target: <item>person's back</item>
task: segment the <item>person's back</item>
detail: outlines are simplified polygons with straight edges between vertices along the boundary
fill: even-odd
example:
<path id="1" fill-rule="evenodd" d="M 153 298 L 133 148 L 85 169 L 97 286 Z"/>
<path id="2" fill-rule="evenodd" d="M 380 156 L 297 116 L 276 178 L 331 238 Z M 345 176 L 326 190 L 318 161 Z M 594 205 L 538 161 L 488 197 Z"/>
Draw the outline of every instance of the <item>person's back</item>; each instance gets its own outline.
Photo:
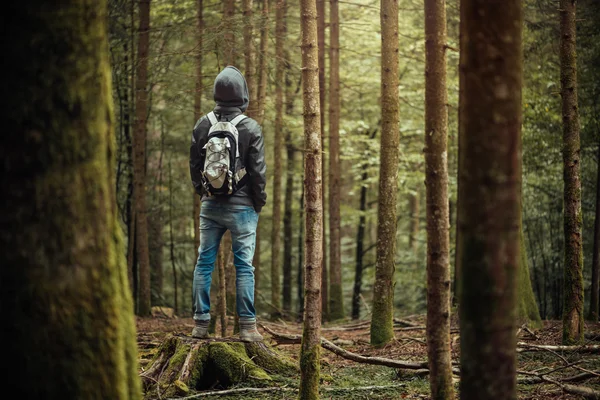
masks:
<path id="1" fill-rule="evenodd" d="M 193 185 L 197 193 L 202 196 L 202 204 L 200 216 L 200 244 L 198 259 L 194 273 L 193 294 L 195 327 L 191 335 L 198 338 L 208 337 L 207 331 L 210 318 L 210 286 L 216 258 L 221 238 L 227 230 L 231 231 L 234 262 L 236 269 L 236 310 L 240 319 L 240 335 L 243 340 L 252 341 L 263 340 L 256 328 L 256 313 L 254 307 L 254 269 L 251 263 L 254 255 L 258 214 L 266 202 L 266 166 L 264 156 L 264 147 L 261 129 L 256 121 L 247 117 L 239 117 L 247 108 L 249 103 L 247 84 L 242 74 L 234 67 L 226 67 L 217 77 L 214 86 L 214 98 L 216 105 L 211 115 L 204 116 L 194 126 L 190 151 L 190 171 Z M 238 134 L 237 143 L 232 144 L 237 150 L 231 166 L 234 172 L 245 170 L 245 176 L 239 188 L 231 193 L 216 195 L 211 193 L 207 170 L 211 160 L 207 160 L 207 148 L 211 145 L 209 135 L 211 128 L 219 121 L 228 121 L 234 123 Z"/>

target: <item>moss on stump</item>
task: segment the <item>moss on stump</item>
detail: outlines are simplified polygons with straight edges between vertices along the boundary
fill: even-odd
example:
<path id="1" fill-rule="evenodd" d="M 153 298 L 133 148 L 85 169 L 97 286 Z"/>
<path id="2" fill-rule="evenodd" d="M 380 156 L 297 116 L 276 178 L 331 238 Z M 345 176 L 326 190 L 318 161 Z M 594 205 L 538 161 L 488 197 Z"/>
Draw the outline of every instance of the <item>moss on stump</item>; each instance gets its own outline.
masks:
<path id="1" fill-rule="evenodd" d="M 241 384 L 260 386 L 268 385 L 273 379 L 270 375 L 294 376 L 298 374 L 299 368 L 296 362 L 278 352 L 263 342 L 255 343 L 245 343 L 233 338 L 200 340 L 185 336 L 172 336 L 166 338 L 150 363 L 141 375 L 144 382 L 144 399 L 152 399 L 162 397 L 180 397 L 188 395 L 193 391 L 200 391 L 218 386 L 225 388 Z"/>

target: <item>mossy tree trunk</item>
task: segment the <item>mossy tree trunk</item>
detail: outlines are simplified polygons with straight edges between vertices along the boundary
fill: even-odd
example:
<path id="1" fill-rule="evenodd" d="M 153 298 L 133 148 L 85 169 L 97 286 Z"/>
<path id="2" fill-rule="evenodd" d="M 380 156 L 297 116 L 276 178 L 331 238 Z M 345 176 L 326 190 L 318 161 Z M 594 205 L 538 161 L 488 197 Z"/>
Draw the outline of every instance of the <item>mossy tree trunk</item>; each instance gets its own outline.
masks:
<path id="1" fill-rule="evenodd" d="M 600 289 L 600 145 L 599 143 L 598 156 L 597 185 L 595 217 L 593 250 L 592 274 L 592 278 L 589 313 L 588 319 L 592 321 L 598 321 L 600 314 L 600 299 L 599 301 Z"/>
<path id="2" fill-rule="evenodd" d="M 245 343 L 234 340 L 199 340 L 184 336 L 169 336 L 162 344 L 141 375 L 144 383 L 144 397 L 148 399 L 187 396 L 193 391 L 210 389 L 216 386 L 223 388 L 244 384 L 261 387 L 272 383 L 272 375 L 295 377 L 299 372 L 297 363 L 262 342 Z"/>
<path id="3" fill-rule="evenodd" d="M 461 146 L 460 163 L 461 194 L 459 200 L 460 256 L 459 260 L 460 284 L 461 378 L 460 387 L 461 399 L 516 399 L 516 291 L 520 248 L 519 238 L 521 163 L 522 11 L 522 2 L 518 0 L 499 2 L 483 2 L 476 0 L 461 0 L 464 29 L 461 48 L 464 58 L 462 87 L 463 101 L 460 111 Z"/>
<path id="4" fill-rule="evenodd" d="M 276 59 L 275 82 L 276 86 L 275 101 L 274 151 L 273 198 L 273 211 L 271 237 L 271 301 L 272 307 L 271 318 L 275 319 L 281 317 L 281 299 L 280 270 L 281 266 L 280 261 L 280 250 L 281 242 L 280 238 L 281 216 L 281 204 L 283 141 L 283 134 L 284 78 L 285 68 L 284 57 L 285 35 L 285 20 L 286 0 L 277 0 L 276 9 L 276 37 L 275 41 L 276 53 Z"/>
<path id="5" fill-rule="evenodd" d="M 326 131 L 325 127 L 327 90 L 326 83 L 325 48 L 325 28 L 326 30 L 325 17 L 326 13 L 325 0 L 317 0 L 317 38 L 318 50 L 319 80 L 320 121 L 322 157 L 321 160 L 321 169 L 322 183 L 321 187 L 322 193 L 322 202 L 326 201 L 327 176 L 326 159 L 325 153 L 326 149 Z M 323 212 L 323 220 L 322 227 L 323 231 L 322 238 L 322 249 L 321 286 L 321 301 L 322 319 L 325 321 L 329 320 L 329 279 L 327 257 L 327 252 L 328 248 L 327 244 L 326 211 L 324 207 Z"/>
<path id="6" fill-rule="evenodd" d="M 520 251 L 517 290 L 517 319 L 519 323 L 526 324 L 532 328 L 542 328 L 542 323 L 538 307 L 532 287 L 528 260 L 523 230 L 522 217 L 521 215 L 519 230 L 519 241 Z"/>
<path id="7" fill-rule="evenodd" d="M 381 123 L 380 165 L 379 182 L 376 256 L 376 273 L 373 296 L 373 307 L 371 329 L 371 344 L 378 346 L 384 345 L 394 338 L 393 323 L 393 280 L 395 268 L 397 182 L 399 154 L 399 94 L 398 89 L 399 81 L 398 0 L 381 0 L 381 8 L 380 12 L 382 45 L 381 50 Z"/>
<path id="8" fill-rule="evenodd" d="M 425 37 L 426 41 L 425 90 L 425 139 L 426 189 L 427 252 L 427 337 L 431 395 L 434 400 L 448 400 L 454 398 L 450 341 L 450 277 L 449 254 L 449 213 L 448 190 L 447 135 L 448 114 L 447 110 L 446 63 L 445 49 L 446 45 L 446 16 L 444 0 L 426 0 L 425 5 Z M 412 218 L 418 222 L 418 212 Z M 418 197 L 415 193 L 415 202 L 418 206 Z M 413 240 L 417 240 L 413 230 Z"/>
<path id="9" fill-rule="evenodd" d="M 202 65 L 203 59 L 203 33 L 204 29 L 203 12 L 203 0 L 197 0 L 197 14 L 196 18 L 197 30 L 196 34 L 197 36 L 196 41 L 198 49 L 195 58 L 196 62 L 195 67 L 196 79 L 194 97 L 194 123 L 199 120 L 202 114 L 202 95 L 203 87 L 202 83 L 203 79 Z M 201 197 L 194 192 L 193 195 L 193 210 L 194 232 L 194 244 L 196 251 L 196 255 L 197 257 L 200 243 L 199 220 Z"/>
<path id="10" fill-rule="evenodd" d="M 320 180 L 322 163 L 321 153 L 320 110 L 318 70 L 317 13 L 315 0 L 300 0 L 300 12 L 302 32 L 301 38 L 303 98 L 304 134 L 304 171 L 305 177 L 317 177 L 317 179 L 304 179 L 305 240 L 304 244 L 305 258 L 305 304 L 303 333 L 300 358 L 301 372 L 300 391 L 299 398 L 304 400 L 319 399 L 320 361 L 321 285 L 323 217 L 322 184 Z"/>
<path id="11" fill-rule="evenodd" d="M 329 320 L 336 320 L 344 318 L 341 254 L 341 225 L 340 206 L 341 198 L 340 175 L 340 138 L 339 134 L 340 112 L 339 52 L 339 13 L 338 0 L 330 0 L 330 43 L 329 48 L 330 64 L 329 97 L 329 188 L 329 252 L 330 256 L 329 271 L 330 278 L 329 283 L 330 288 L 329 299 Z"/>
<path id="12" fill-rule="evenodd" d="M 582 343 L 584 338 L 583 304 L 583 256 L 581 190 L 580 165 L 580 132 L 578 106 L 577 87 L 576 46 L 576 0 L 561 0 L 559 8 L 560 18 L 560 74 L 562 103 L 563 135 L 564 209 L 564 232 L 565 248 L 564 271 L 563 324 L 563 344 L 573 344 Z"/>
<path id="13" fill-rule="evenodd" d="M 151 283 L 149 255 L 146 191 L 146 145 L 148 109 L 148 84 L 147 80 L 149 51 L 150 7 L 150 0 L 140 0 L 138 4 L 139 10 L 139 20 L 137 53 L 136 84 L 135 117 L 135 127 L 133 139 L 133 188 L 134 192 L 133 198 L 135 213 L 135 256 L 138 266 L 138 277 L 139 281 L 136 313 L 141 316 L 151 316 Z"/>
<path id="14" fill-rule="evenodd" d="M 137 369 L 137 355 L 132 303 L 117 212 L 114 181 L 115 145 L 111 81 L 106 30 L 107 10 L 106 1 L 82 1 L 67 0 L 57 3 L 38 1 L 7 4 L 0 20 L 11 37 L 3 46 L 4 56 L 11 61 L 5 64 L 2 80 L 3 88 L 12 94 L 1 98 L 5 131 L 0 140 L 0 183 L 2 211 L 0 222 L 0 311 L 4 319 L 3 333 L 10 341 L 3 354 L 12 367 L 3 370 L 3 389 L 32 398 L 83 399 L 87 398 L 138 399 L 141 393 Z"/>

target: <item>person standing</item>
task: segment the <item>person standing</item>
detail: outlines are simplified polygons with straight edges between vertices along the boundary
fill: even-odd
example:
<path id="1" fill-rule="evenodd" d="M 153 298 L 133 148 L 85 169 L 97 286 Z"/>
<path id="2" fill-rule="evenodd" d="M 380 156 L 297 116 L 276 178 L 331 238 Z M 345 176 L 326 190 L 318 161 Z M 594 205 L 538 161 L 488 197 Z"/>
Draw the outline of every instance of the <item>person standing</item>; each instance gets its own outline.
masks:
<path id="1" fill-rule="evenodd" d="M 194 328 L 191 335 L 196 338 L 208 338 L 208 327 L 210 320 L 210 289 L 213 272 L 221 238 L 228 229 L 231 233 L 233 257 L 236 271 L 236 311 L 239 317 L 240 337 L 243 341 L 262 341 L 262 337 L 256 328 L 256 313 L 254 305 L 254 269 L 252 262 L 255 249 L 256 231 L 260 211 L 266 203 L 266 168 L 262 130 L 257 122 L 243 114 L 249 103 L 248 87 L 245 78 L 239 70 L 232 66 L 228 66 L 216 76 L 213 91 L 215 106 L 214 110 L 198 120 L 193 130 L 190 152 L 190 172 L 193 185 L 202 200 L 200 216 L 200 244 L 193 282 Z"/>

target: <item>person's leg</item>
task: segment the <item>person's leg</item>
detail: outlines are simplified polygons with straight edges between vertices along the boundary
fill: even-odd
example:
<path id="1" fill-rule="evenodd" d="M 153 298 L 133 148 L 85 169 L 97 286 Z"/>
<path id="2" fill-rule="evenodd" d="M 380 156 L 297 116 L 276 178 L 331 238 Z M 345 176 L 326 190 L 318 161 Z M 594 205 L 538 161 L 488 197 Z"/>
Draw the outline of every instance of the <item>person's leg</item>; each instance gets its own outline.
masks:
<path id="1" fill-rule="evenodd" d="M 248 340 L 255 341 L 262 340 L 262 336 L 256 331 L 256 314 L 254 304 L 254 287 L 255 283 L 254 270 L 252 263 L 255 249 L 256 233 L 256 229 L 258 221 L 258 214 L 254 211 L 253 207 L 247 206 L 230 206 L 230 211 L 231 219 L 227 227 L 231 231 L 232 239 L 232 247 L 234 259 L 234 264 L 236 268 L 236 310 L 240 320 L 240 334 L 243 340 Z"/>
<path id="2" fill-rule="evenodd" d="M 207 329 L 210 319 L 210 289 L 215 262 L 219 248 L 220 240 L 227 229 L 219 222 L 220 211 L 205 204 L 201 207 L 200 222 L 200 243 L 198 260 L 194 271 L 193 284 L 194 321 L 203 329 L 205 324 Z"/>

